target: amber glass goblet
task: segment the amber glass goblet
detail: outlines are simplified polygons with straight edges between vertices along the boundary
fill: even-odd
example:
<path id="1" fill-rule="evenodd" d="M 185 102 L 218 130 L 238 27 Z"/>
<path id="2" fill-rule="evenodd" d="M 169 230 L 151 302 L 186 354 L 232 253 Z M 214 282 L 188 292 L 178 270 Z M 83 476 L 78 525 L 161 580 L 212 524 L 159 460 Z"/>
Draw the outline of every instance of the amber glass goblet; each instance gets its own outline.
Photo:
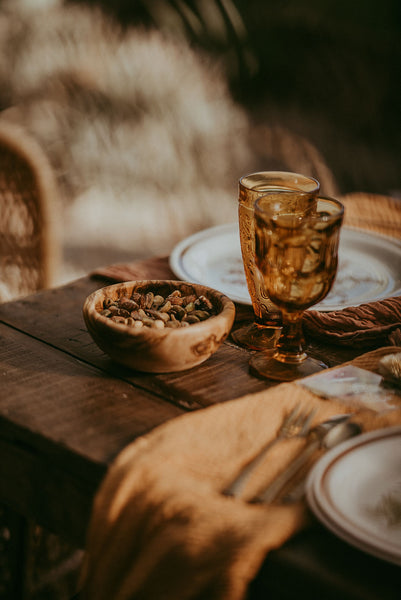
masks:
<path id="1" fill-rule="evenodd" d="M 281 311 L 270 299 L 264 284 L 264 280 L 255 264 L 255 231 L 254 206 L 257 199 L 269 192 L 276 192 L 285 191 L 297 194 L 297 200 L 299 207 L 307 212 L 313 208 L 320 186 L 319 182 L 314 178 L 295 173 L 282 171 L 264 171 L 248 174 L 239 179 L 239 204 L 238 208 L 240 243 L 243 262 L 247 285 L 252 304 L 255 320 L 252 324 L 240 328 L 232 333 L 232 338 L 238 345 L 257 350 L 273 348 L 280 332 L 281 322 Z"/>
<path id="2" fill-rule="evenodd" d="M 255 206 L 255 262 L 263 280 L 264 287 L 270 299 L 280 308 L 282 315 L 282 330 L 273 353 L 256 353 L 250 361 L 251 371 L 260 376 L 281 381 L 289 381 L 310 375 L 328 367 L 323 363 L 310 357 L 305 353 L 302 329 L 302 317 L 305 310 L 321 301 L 331 289 L 337 272 L 339 237 L 344 211 L 343 205 L 335 199 L 319 197 L 316 201 L 315 209 L 308 213 L 301 209 L 295 198 L 285 192 L 269 194 L 257 200 Z"/>

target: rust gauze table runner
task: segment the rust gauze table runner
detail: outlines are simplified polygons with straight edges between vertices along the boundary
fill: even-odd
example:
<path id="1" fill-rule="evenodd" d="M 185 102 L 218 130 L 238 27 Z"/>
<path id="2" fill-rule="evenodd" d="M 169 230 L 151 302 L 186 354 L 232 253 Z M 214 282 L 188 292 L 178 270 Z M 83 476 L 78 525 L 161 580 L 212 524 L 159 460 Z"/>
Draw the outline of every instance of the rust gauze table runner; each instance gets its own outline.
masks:
<path id="1" fill-rule="evenodd" d="M 330 312 L 321 312 L 313 310 L 306 311 L 303 321 L 304 332 L 312 336 L 333 343 L 351 345 L 366 349 L 388 344 L 401 345 L 401 297 L 392 297 L 380 301 L 363 304 L 357 307 L 350 307 L 342 310 Z M 353 193 L 342 198 L 345 208 L 345 215 L 344 224 L 349 226 L 363 229 L 401 239 L 401 200 L 386 196 L 357 193 Z"/>
<path id="2" fill-rule="evenodd" d="M 287 506 L 248 504 L 244 500 L 224 496 L 221 492 L 239 470 L 270 439 L 274 438 L 284 416 L 298 403 L 303 408 L 317 410 L 312 424 L 317 424 L 335 414 L 351 411 L 355 413 L 353 420 L 361 424 L 366 431 L 401 423 L 401 407 L 381 414 L 336 400 L 323 400 L 296 383 L 286 383 L 267 390 L 179 417 L 161 426 L 134 442 L 122 451 L 110 468 L 95 500 L 88 538 L 82 580 L 83 585 L 82 598 L 86 600 L 155 600 L 190 600 L 204 598 L 211 600 L 240 600 L 245 598 L 248 585 L 255 576 L 269 551 L 280 546 L 295 533 L 307 525 L 310 517 L 305 500 Z M 250 480 L 245 492 L 245 500 L 260 491 L 297 453 L 305 442 L 299 438 L 278 442 Z M 400 352 L 401 348 L 386 348 L 360 356 L 352 364 L 375 371 L 380 358 L 390 352 Z"/>
<path id="3" fill-rule="evenodd" d="M 131 263 L 117 264 L 99 268 L 92 273 L 92 276 L 104 277 L 116 282 L 146 279 L 167 279 L 176 280 L 177 278 L 169 266 L 169 256 L 163 257 L 153 257 L 149 259 L 138 260 Z"/>
<path id="4" fill-rule="evenodd" d="M 401 297 L 393 297 L 382 300 L 331 312 L 321 312 L 314 310 L 306 311 L 303 318 L 303 326 L 305 333 L 315 338 L 336 344 L 347 344 L 360 347 L 366 350 L 383 345 L 401 345 Z M 144 279 L 176 279 L 169 266 L 168 257 L 158 257 L 123 265 L 114 265 L 97 270 L 94 275 L 100 275 L 116 281 L 124 281 Z M 237 306 L 237 319 L 241 320 L 241 312 L 251 318 L 252 314 L 248 307 Z"/>
<path id="5" fill-rule="evenodd" d="M 380 301 L 363 304 L 359 306 L 326 313 L 312 310 L 307 311 L 304 316 L 303 325 L 305 333 L 323 341 L 339 344 L 346 344 L 363 348 L 372 348 L 382 345 L 401 345 L 401 297 L 392 297 Z"/>
<path id="6" fill-rule="evenodd" d="M 362 351 L 386 345 L 401 345 L 401 297 L 393 297 L 383 300 L 332 312 L 322 312 L 311 310 L 305 312 L 303 322 L 305 333 L 311 336 L 331 343 L 352 345 L 360 347 Z M 354 193 L 341 198 L 345 205 L 345 224 L 352 227 L 362 228 L 377 233 L 390 235 L 396 238 L 401 238 L 401 201 L 387 196 Z M 148 260 L 134 262 L 130 264 L 114 265 L 99 269 L 93 274 L 109 278 L 115 281 L 158 278 L 171 279 L 176 278 L 169 266 L 168 257 L 156 257 Z M 237 306 L 237 320 L 241 319 L 242 313 L 252 318 L 252 314 L 248 307 Z"/>

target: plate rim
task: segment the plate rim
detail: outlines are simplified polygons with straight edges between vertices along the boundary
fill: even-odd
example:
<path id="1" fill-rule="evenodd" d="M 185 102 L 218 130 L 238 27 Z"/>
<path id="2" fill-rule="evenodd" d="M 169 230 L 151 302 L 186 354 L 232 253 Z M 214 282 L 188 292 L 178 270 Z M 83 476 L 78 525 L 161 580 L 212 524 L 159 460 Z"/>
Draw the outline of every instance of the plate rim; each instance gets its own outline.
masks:
<path id="1" fill-rule="evenodd" d="M 401 425 L 396 425 L 389 427 L 381 428 L 358 436 L 342 443 L 326 453 L 313 467 L 306 480 L 306 499 L 310 508 L 319 521 L 340 538 L 357 548 L 374 556 L 401 566 L 401 544 L 399 550 L 392 542 L 385 544 L 382 539 L 369 533 L 364 532 L 362 528 L 347 528 L 346 523 L 348 519 L 341 518 L 340 511 L 329 514 L 318 498 L 318 488 L 322 486 L 324 478 L 327 474 L 331 466 L 340 461 L 352 451 L 363 446 L 391 437 L 401 436 Z"/>
<path id="2" fill-rule="evenodd" d="M 226 232 L 232 232 L 239 231 L 239 227 L 237 222 L 231 222 L 212 226 L 193 233 L 182 240 L 175 245 L 169 256 L 169 266 L 176 276 L 182 280 L 206 285 L 207 284 L 195 277 L 188 279 L 189 274 L 181 267 L 180 260 L 184 253 L 196 243 L 209 237 L 214 237 L 219 231 Z M 344 231 L 357 233 L 364 237 L 385 241 L 393 247 L 397 248 L 401 255 L 401 241 L 394 237 L 380 233 L 348 226 L 346 225 L 341 229 Z M 376 298 L 349 305 L 337 305 L 333 308 L 329 307 L 320 309 L 323 312 L 329 312 L 342 309 L 353 306 L 358 306 L 367 302 L 384 299 L 388 295 Z M 233 301 L 240 304 L 251 306 L 250 296 L 246 302 L 243 296 L 239 296 L 235 294 L 228 294 Z M 392 292 L 391 296 L 401 296 L 401 284 L 400 287 Z"/>
<path id="3" fill-rule="evenodd" d="M 238 231 L 239 236 L 239 228 L 237 222 L 225 223 L 227 224 L 216 225 L 199 231 L 189 236 L 178 242 L 171 252 L 169 258 L 169 266 L 176 276 L 184 280 L 188 280 L 186 271 L 181 268 L 180 262 L 179 258 L 184 255 L 185 251 L 194 245 L 199 240 L 204 240 L 219 231 L 230 232 Z M 231 300 L 240 304 L 251 306 L 251 302 L 250 297 L 248 302 L 244 302 L 244 298 L 231 293 L 229 296 Z M 198 278 L 194 277 L 191 282 L 205 285 L 203 281 L 202 283 Z M 223 293 L 227 295 L 227 291 Z"/>

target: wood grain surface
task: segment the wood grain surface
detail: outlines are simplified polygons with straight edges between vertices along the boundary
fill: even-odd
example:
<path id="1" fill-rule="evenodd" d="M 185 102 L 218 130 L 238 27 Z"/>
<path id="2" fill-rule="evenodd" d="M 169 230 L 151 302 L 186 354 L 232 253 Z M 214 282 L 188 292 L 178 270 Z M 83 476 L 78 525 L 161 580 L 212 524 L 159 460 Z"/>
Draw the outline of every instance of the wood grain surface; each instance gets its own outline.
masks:
<path id="1" fill-rule="evenodd" d="M 0 502 L 83 548 L 93 497 L 111 461 L 131 441 L 162 423 L 190 411 L 259 391 L 275 383 L 250 376 L 248 365 L 251 352 L 237 346 L 229 339 L 203 364 L 184 372 L 158 375 L 135 372 L 114 363 L 100 351 L 87 332 L 82 315 L 82 306 L 88 294 L 109 282 L 103 279 L 86 277 L 63 287 L 49 290 L 0 306 L 0 453 Z M 311 528 L 298 539 L 292 540 L 266 561 L 294 576 L 286 579 L 280 593 L 269 597 L 292 598 L 300 582 L 317 585 L 320 594 L 329 589 L 340 594 L 343 585 L 350 589 L 359 583 L 346 568 L 348 556 L 362 565 L 372 560 L 335 539 L 334 548 L 340 543 L 341 551 L 331 558 L 330 568 L 336 579 L 336 585 L 314 553 L 321 536 L 331 544 L 331 535 L 320 528 Z M 310 354 L 321 357 L 331 366 L 350 360 L 358 355 L 358 350 L 308 342 Z M 262 569 L 252 592 L 252 598 L 265 598 L 267 593 L 276 593 L 274 578 L 267 579 Z M 253 317 L 247 307 L 238 307 L 235 327 Z M 375 559 L 376 573 L 384 572 L 391 579 L 395 571 Z M 369 600 L 377 596 L 345 594 L 339 596 L 325 595 L 319 596 Z M 372 575 L 369 589 L 373 591 L 377 575 Z M 382 599 L 392 599 L 390 586 Z"/>

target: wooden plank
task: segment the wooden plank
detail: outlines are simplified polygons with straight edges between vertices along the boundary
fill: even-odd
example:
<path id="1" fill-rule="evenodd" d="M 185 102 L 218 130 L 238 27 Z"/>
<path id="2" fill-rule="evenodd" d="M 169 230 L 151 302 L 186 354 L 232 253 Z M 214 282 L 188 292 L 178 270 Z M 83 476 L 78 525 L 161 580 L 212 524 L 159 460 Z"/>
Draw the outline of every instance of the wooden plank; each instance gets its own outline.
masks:
<path id="1" fill-rule="evenodd" d="M 12 510 L 28 519 L 32 520 L 49 531 L 55 533 L 80 548 L 84 547 L 86 531 L 92 505 L 93 497 L 106 469 L 97 469 L 95 464 L 90 478 L 84 476 L 78 472 L 73 475 L 63 468 L 63 463 L 45 456 L 32 450 L 29 446 L 14 439 L 9 441 L 0 436 L 0 453 L 2 458 L 0 462 L 0 494 L 1 502 L 9 506 Z M 98 476 L 94 477 L 96 471 Z"/>
<path id="2" fill-rule="evenodd" d="M 101 285 L 89 279 L 83 279 L 64 287 L 46 291 L 0 307 L 0 319 L 4 322 L 71 354 L 115 376 L 130 382 L 140 388 L 157 394 L 190 410 L 266 388 L 266 383 L 250 376 L 248 372 L 249 352 L 229 344 L 224 344 L 206 363 L 188 371 L 178 373 L 158 375 L 134 372 L 113 363 L 94 343 L 88 333 L 82 317 L 82 306 L 87 294 Z M 233 364 L 238 366 L 233 370 Z"/>
<path id="3" fill-rule="evenodd" d="M 117 379 L 62 352 L 5 325 L 0 325 L 0 500 L 25 517 L 31 518 L 44 527 L 79 545 L 83 543 L 93 495 L 111 460 L 131 441 L 169 419 L 184 414 L 182 409 L 128 383 Z"/>
<path id="4" fill-rule="evenodd" d="M 42 292 L 9 304 L 0 305 L 0 320 L 71 354 L 113 375 L 177 404 L 187 410 L 191 410 L 239 397 L 245 394 L 260 391 L 276 383 L 257 379 L 249 374 L 248 363 L 251 353 L 234 345 L 228 339 L 214 355 L 201 365 L 185 372 L 158 375 L 135 372 L 114 364 L 94 343 L 87 332 L 82 315 L 82 306 L 87 295 L 92 291 L 102 286 L 101 281 L 84 278 L 66 286 Z M 358 353 L 354 350 L 310 345 L 311 354 L 323 358 L 331 366 L 351 359 Z M 250 313 L 241 309 L 241 317 Z"/>
<path id="5" fill-rule="evenodd" d="M 64 447 L 75 453 L 101 464 L 107 464 L 129 442 L 160 424 L 183 413 L 182 409 L 128 383 L 117 379 L 64 353 L 4 325 L 0 325 L 0 415 L 3 419 L 2 429 L 8 421 L 25 432 L 26 439 L 21 438 L 21 442 L 25 442 L 48 454 L 54 453 L 56 447 Z"/>

